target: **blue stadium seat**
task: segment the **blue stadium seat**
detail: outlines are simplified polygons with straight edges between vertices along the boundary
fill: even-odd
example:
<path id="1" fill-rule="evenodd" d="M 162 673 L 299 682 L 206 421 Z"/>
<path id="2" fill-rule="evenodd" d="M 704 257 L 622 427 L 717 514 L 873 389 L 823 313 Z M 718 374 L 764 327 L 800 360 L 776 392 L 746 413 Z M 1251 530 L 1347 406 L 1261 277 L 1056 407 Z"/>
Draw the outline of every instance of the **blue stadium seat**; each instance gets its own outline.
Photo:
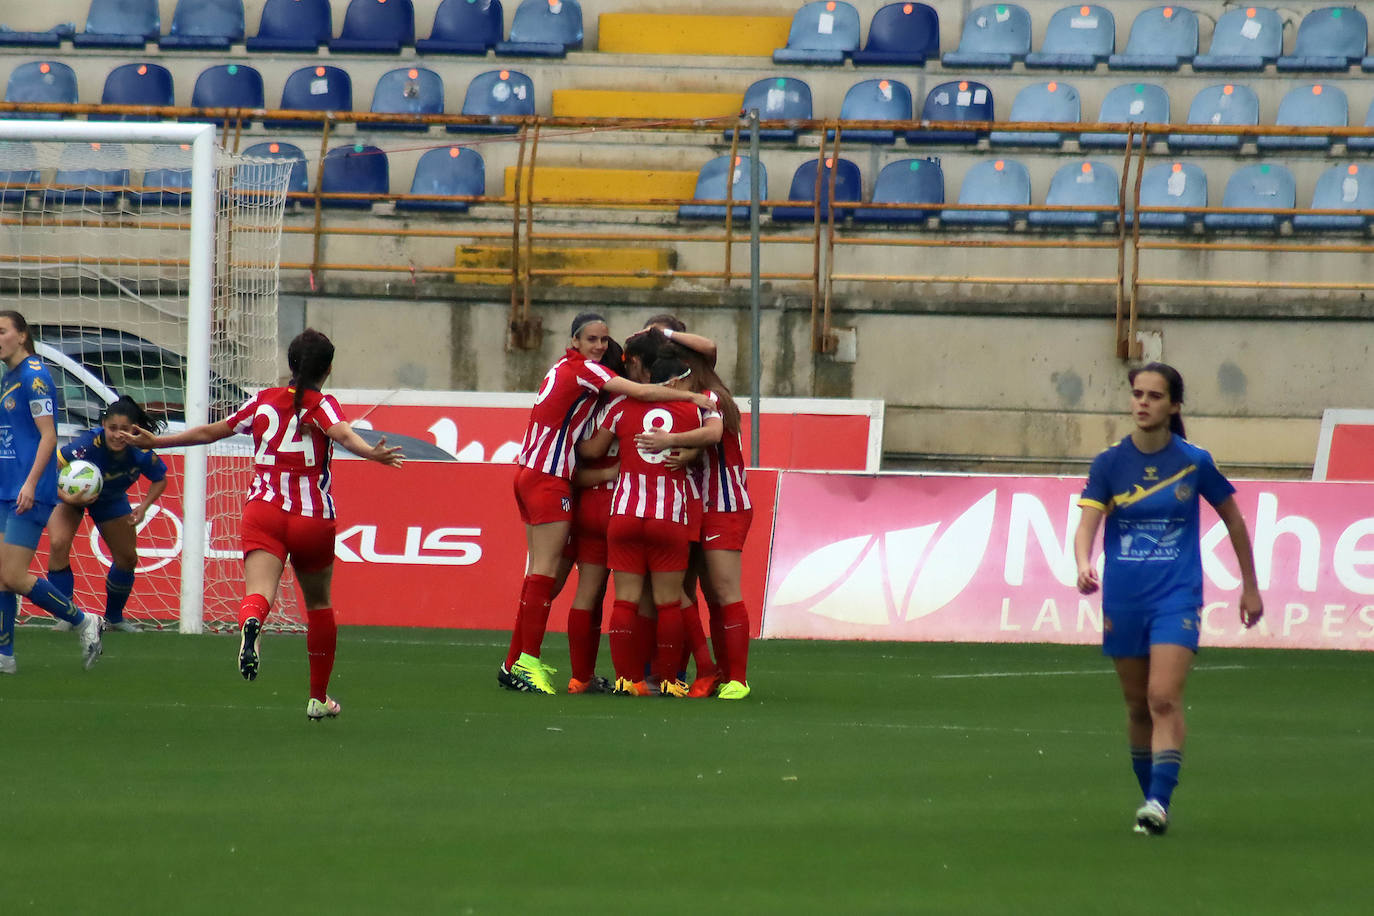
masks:
<path id="1" fill-rule="evenodd" d="M 288 194 L 306 194 L 310 191 L 305 156 L 299 148 L 293 144 L 275 141 L 265 141 L 253 145 L 242 151 L 243 157 L 262 159 L 287 160 L 292 163 L 288 186 Z M 235 170 L 234 189 L 244 191 L 261 190 L 265 188 L 266 176 L 258 175 L 251 166 L 245 166 Z M 288 200 L 289 204 L 295 202 Z"/>
<path id="2" fill-rule="evenodd" d="M 1263 208 L 1276 210 L 1296 208 L 1296 184 L 1290 171 L 1283 165 L 1263 162 L 1240 167 L 1232 174 L 1227 183 L 1221 207 L 1243 209 Z M 1209 230 L 1261 231 L 1277 232 L 1289 216 L 1276 213 L 1209 213 L 1204 215 L 1203 224 Z"/>
<path id="3" fill-rule="evenodd" d="M 59 167 L 54 175 L 52 185 L 44 189 L 42 203 L 45 208 L 60 206 L 81 206 L 95 208 L 107 208 L 116 204 L 121 193 L 129 184 L 130 174 L 127 168 L 109 168 L 111 153 L 119 154 L 123 150 L 116 144 L 90 144 L 67 144 L 59 156 Z"/>
<path id="4" fill-rule="evenodd" d="M 1287 92 L 1281 101 L 1275 122 L 1276 126 L 1313 127 L 1348 127 L 1348 106 L 1345 93 L 1333 84 L 1300 84 Z M 1259 150 L 1284 149 L 1328 149 L 1333 141 L 1330 136 L 1284 137 L 1280 136 L 1260 136 L 1255 139 Z"/>
<path id="5" fill-rule="evenodd" d="M 564 57 L 567 51 L 581 49 L 583 42 L 582 10 L 576 0 L 522 0 L 513 17 L 509 40 L 497 43 L 495 50 L 498 55 L 551 57 Z"/>
<path id="6" fill-rule="evenodd" d="M 1230 9 L 1219 17 L 1214 28 L 1212 40 L 1208 53 L 1196 56 L 1193 61 L 1194 71 L 1261 71 L 1270 63 L 1276 62 L 1282 51 L 1282 20 L 1277 10 L 1261 7 L 1240 7 Z"/>
<path id="7" fill-rule="evenodd" d="M 419 53 L 483 55 L 501 41 L 504 33 L 503 9 L 500 0 L 443 0 L 436 12 L 430 37 L 414 42 Z"/>
<path id="8" fill-rule="evenodd" d="M 842 221 L 854 207 L 844 207 L 843 203 L 858 203 L 862 197 L 862 182 L 858 165 L 848 160 L 828 157 L 822 167 L 816 159 L 801 164 L 794 174 L 788 196 L 789 201 L 805 202 L 803 206 L 775 206 L 772 211 L 773 221 L 812 221 L 818 217 L 825 222 L 830 216 L 831 181 L 833 177 L 834 214 L 836 221 Z M 817 196 L 818 171 L 820 183 L 819 196 Z"/>
<path id="9" fill-rule="evenodd" d="M 1141 177 L 1139 201 L 1141 207 L 1182 208 L 1205 208 L 1208 204 L 1207 175 L 1197 163 L 1174 161 L 1157 164 L 1147 169 Z M 1200 221 L 1201 215 L 1195 212 L 1178 212 L 1174 213 L 1139 213 L 1140 228 L 1153 229 L 1188 230 Z M 1127 212 L 1128 223 L 1134 217 L 1135 213 Z"/>
<path id="10" fill-rule="evenodd" d="M 283 87 L 280 109 L 298 111 L 322 111 L 351 112 L 353 107 L 351 80 L 347 72 L 337 67 L 321 65 L 302 67 L 290 74 Z M 267 127 L 290 129 L 310 129 L 310 122 L 300 121 L 264 121 Z"/>
<path id="11" fill-rule="evenodd" d="M 414 14 L 412 0 L 349 0 L 340 37 L 328 41 L 330 51 L 380 53 L 399 53 L 402 47 L 414 45 L 415 39 Z"/>
<path id="12" fill-rule="evenodd" d="M 876 11 L 870 23 L 867 41 L 863 49 L 854 51 L 849 57 L 856 66 L 871 65 L 901 65 L 924 66 L 927 59 L 939 59 L 939 20 L 936 10 L 925 3 L 911 2 L 890 3 Z"/>
<path id="13" fill-rule="evenodd" d="M 262 77 L 255 68 L 239 64 L 227 64 L 207 68 L 198 76 L 192 92 L 191 106 L 199 108 L 223 108 L 260 109 L 265 107 L 265 97 Z"/>
<path id="14" fill-rule="evenodd" d="M 22 204 L 25 200 L 28 190 L 40 184 L 41 173 L 37 166 L 36 156 L 31 143 L 20 141 L 0 141 L 0 158 L 16 167 L 0 169 L 0 204 Z"/>
<path id="15" fill-rule="evenodd" d="M 10 46 L 17 47 L 48 47 L 55 48 L 61 45 L 62 40 L 73 38 L 75 31 L 74 23 L 61 23 L 48 30 L 39 32 L 13 29 L 0 22 L 0 47 Z"/>
<path id="16" fill-rule="evenodd" d="M 767 171 L 763 163 L 754 164 L 749 156 L 737 156 L 732 167 L 728 154 L 707 162 L 700 170 L 694 193 L 694 200 L 727 200 L 727 187 L 731 188 L 728 198 L 736 201 L 743 200 L 745 204 L 730 206 L 733 221 L 749 220 L 751 184 L 751 169 L 756 167 L 758 171 L 760 201 L 767 199 Z M 692 203 L 680 205 L 678 212 L 679 219 L 701 219 L 724 220 L 727 207 L 723 204 L 704 204 Z M 761 207 L 761 212 L 766 212 L 766 208 Z"/>
<path id="17" fill-rule="evenodd" d="M 1278 71 L 1346 71 L 1353 64 L 1359 64 L 1367 53 L 1367 20 L 1359 10 L 1352 7 L 1328 7 L 1310 11 L 1299 24 L 1293 55 L 1280 56 L 1277 62 Z"/>
<path id="18" fill-rule="evenodd" d="M 800 79 L 788 77 L 774 77 L 757 81 L 746 90 L 740 111 L 758 109 L 760 120 L 808 120 L 812 118 L 812 93 L 809 85 Z M 781 128 L 761 128 L 758 135 L 761 141 L 776 140 L 795 142 L 799 132 L 795 129 Z M 724 135 L 727 140 L 731 138 L 733 130 L 725 130 Z M 742 129 L 741 138 L 747 138 L 750 132 Z"/>
<path id="19" fill-rule="evenodd" d="M 1031 193 L 1029 175 L 1024 165 L 1013 159 L 982 160 L 971 167 L 964 177 L 957 202 L 966 205 L 1029 205 Z M 946 209 L 941 212 L 941 224 L 956 226 L 968 226 L 1010 229 L 1021 211 L 999 210 L 962 211 Z"/>
<path id="20" fill-rule="evenodd" d="M 846 56 L 859 49 L 860 27 L 858 11 L 849 3 L 842 0 L 814 0 L 802 6 L 793 16 L 786 47 L 774 50 L 773 61 L 781 63 L 796 62 L 822 64 L 842 64 Z"/>
<path id="21" fill-rule="evenodd" d="M 180 207 L 189 205 L 191 196 L 191 171 L 189 167 L 176 167 L 150 168 L 145 171 L 137 190 L 131 189 L 129 195 L 130 201 L 141 207 L 168 206 Z"/>
<path id="22" fill-rule="evenodd" d="M 242 41 L 245 33 L 244 7 L 241 0 L 178 0 L 174 11 L 169 33 L 158 40 L 163 49 L 228 49 L 233 43 Z"/>
<path id="23" fill-rule="evenodd" d="M 69 65 L 55 61 L 35 61 L 22 64 L 15 68 L 9 77 L 4 98 L 7 102 L 72 104 L 78 102 L 78 89 L 75 74 Z M 57 113 L 24 113 L 22 118 L 37 120 L 57 120 L 63 117 Z M 21 117 L 12 113 L 0 112 L 0 117 Z"/>
<path id="24" fill-rule="evenodd" d="M 1095 5 L 1075 5 L 1057 10 L 1051 18 L 1039 51 L 1027 55 L 1024 62 L 1027 69 L 1093 70 L 1099 62 L 1105 62 L 1115 50 L 1116 27 L 1112 13 L 1104 7 Z"/>
<path id="25" fill-rule="evenodd" d="M 1115 171 L 1108 165 L 1098 162 L 1079 160 L 1067 164 L 1058 169 L 1052 178 L 1045 202 L 1047 206 L 1094 206 L 1100 208 L 1093 212 L 1049 211 L 1035 210 L 1028 214 L 1028 225 L 1045 228 L 1097 228 L 1108 222 L 1115 227 L 1120 196 L 1120 185 Z"/>
<path id="26" fill-rule="evenodd" d="M 909 88 L 901 82 L 885 79 L 859 81 L 846 92 L 841 106 L 840 121 L 910 121 L 912 117 L 912 98 Z M 846 141 L 887 144 L 895 142 L 896 131 L 876 129 L 845 129 L 842 135 Z M 832 139 L 835 131 L 830 131 L 829 135 Z"/>
<path id="27" fill-rule="evenodd" d="M 345 193 L 386 194 L 390 192 L 388 159 L 378 147 L 356 143 L 329 149 L 321 163 L 321 193 Z M 321 206 L 329 208 L 370 209 L 374 201 L 364 198 L 338 198 L 334 199 L 322 199 Z"/>
<path id="28" fill-rule="evenodd" d="M 1315 210 L 1359 210 L 1364 212 L 1356 214 L 1301 214 L 1293 216 L 1292 225 L 1295 231 L 1364 231 L 1369 227 L 1374 208 L 1374 174 L 1368 167 L 1355 163 L 1344 163 L 1330 167 L 1320 175 L 1315 186 L 1311 207 Z"/>
<path id="29" fill-rule="evenodd" d="M 1246 86 L 1235 84 L 1224 84 L 1205 88 L 1198 92 L 1191 103 L 1186 123 L 1192 125 L 1219 125 L 1252 126 L 1259 124 L 1259 103 L 1255 92 Z M 1238 135 L 1185 135 L 1171 132 L 1167 139 L 1170 149 L 1186 149 L 1199 148 L 1236 150 L 1240 148 L 1243 139 Z"/>
<path id="30" fill-rule="evenodd" d="M 75 34 L 72 38 L 75 47 L 128 47 L 141 49 L 150 41 L 156 41 L 160 33 L 160 17 L 157 0 L 92 0 L 83 32 Z"/>
<path id="31" fill-rule="evenodd" d="M 474 77 L 467 90 L 461 111 L 462 115 L 474 115 L 492 117 L 522 117 L 535 115 L 533 83 L 528 76 L 517 71 L 502 70 L 485 72 Z M 509 124 L 448 125 L 448 132 L 513 133 L 519 129 L 517 125 Z"/>
<path id="32" fill-rule="evenodd" d="M 899 160 L 889 163 L 878 175 L 870 204 L 927 204 L 935 205 L 925 209 L 895 209 L 860 207 L 853 211 L 854 222 L 921 224 L 944 203 L 944 178 L 939 160 L 932 158 Z"/>
<path id="33" fill-rule="evenodd" d="M 175 104 L 172 74 L 167 69 L 157 64 L 143 63 L 132 63 L 117 67 L 110 72 L 105 81 L 101 101 L 101 105 L 126 105 L 169 106 Z M 162 119 L 157 115 L 117 115 L 93 114 L 88 117 L 92 120 L 152 121 Z"/>
<path id="34" fill-rule="evenodd" d="M 328 43 L 332 35 L 332 15 L 329 0 L 266 0 L 262 10 L 258 34 L 245 42 L 247 50 L 272 52 L 283 51 L 315 52 L 321 44 Z"/>
<path id="35" fill-rule="evenodd" d="M 1112 69 L 1135 70 L 1178 70 L 1183 63 L 1190 62 L 1197 55 L 1199 48 L 1199 31 L 1197 15 L 1190 9 L 1174 6 L 1162 6 L 1148 9 L 1138 14 L 1132 24 L 1125 50 L 1108 58 L 1108 67 Z"/>
<path id="36" fill-rule="evenodd" d="M 1142 83 L 1128 83 L 1114 88 L 1104 97 L 1097 119 L 1098 123 L 1137 123 L 1170 124 L 1170 103 L 1168 93 L 1158 85 Z M 1127 134 L 1110 132 L 1086 132 L 1079 135 L 1079 145 L 1084 148 L 1125 148 Z M 1151 134 L 1148 140 L 1152 141 L 1158 138 L 1159 134 Z"/>
<path id="37" fill-rule="evenodd" d="M 1078 123 L 1081 119 L 1081 101 L 1078 91 L 1069 84 L 1053 80 L 1049 82 L 1025 86 L 1014 98 L 1008 122 Z M 1018 132 L 1014 131 L 992 131 L 989 136 L 990 145 L 1005 145 L 1055 147 L 1061 146 L 1064 138 L 1063 132 L 1053 131 Z"/>
<path id="38" fill-rule="evenodd" d="M 432 70 L 415 67 L 404 67 L 387 72 L 380 77 L 374 91 L 370 112 L 421 115 L 444 114 L 444 88 L 442 78 Z M 370 130 L 426 130 L 427 126 L 422 123 L 417 122 L 410 124 L 387 124 L 373 123 L 365 126 Z"/>
<path id="39" fill-rule="evenodd" d="M 474 150 L 456 146 L 432 149 L 426 152 L 417 163 L 409 193 L 414 195 L 485 196 L 485 168 L 482 156 Z M 396 207 L 400 210 L 466 213 L 470 205 L 469 201 L 425 201 L 399 200 Z"/>
<path id="40" fill-rule="evenodd" d="M 1345 141 L 1348 151 L 1374 151 L 1374 136 L 1368 137 L 1353 137 L 1346 137 Z M 1374 127 L 1374 103 L 1370 104 L 1363 126 L 1368 127 Z"/>
<path id="41" fill-rule="evenodd" d="M 964 80 L 943 83 L 933 88 L 926 98 L 920 117 L 922 121 L 995 121 L 993 93 L 982 83 Z M 913 130 L 906 133 L 907 144 L 976 144 L 984 132 L 980 130 L 948 131 Z"/>
<path id="42" fill-rule="evenodd" d="M 956 50 L 944 54 L 941 59 L 945 66 L 958 67 L 985 67 L 1010 68 L 1017 61 L 1022 60 L 1030 53 L 1031 21 L 1027 10 L 1015 4 L 997 3 L 977 8 L 969 13 L 964 22 L 960 42 Z"/>

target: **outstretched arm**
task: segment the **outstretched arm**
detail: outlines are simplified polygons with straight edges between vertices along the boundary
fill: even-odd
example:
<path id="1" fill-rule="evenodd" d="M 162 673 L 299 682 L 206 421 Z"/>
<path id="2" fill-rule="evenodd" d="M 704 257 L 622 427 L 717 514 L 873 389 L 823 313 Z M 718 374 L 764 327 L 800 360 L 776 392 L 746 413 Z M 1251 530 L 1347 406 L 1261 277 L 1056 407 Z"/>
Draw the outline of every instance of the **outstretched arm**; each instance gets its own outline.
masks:
<path id="1" fill-rule="evenodd" d="M 177 432 L 160 436 L 136 426 L 133 432 L 124 436 L 124 440 L 129 444 L 146 449 L 201 445 L 210 444 L 235 434 L 233 428 L 225 421 L 218 421 Z"/>
<path id="2" fill-rule="evenodd" d="M 1242 590 L 1239 609 L 1241 623 L 1248 628 L 1253 626 L 1263 617 L 1263 605 L 1258 585 L 1251 542 L 1245 521 L 1232 496 L 1215 508 L 1226 527 L 1235 552 L 1242 579 Z"/>
<path id="3" fill-rule="evenodd" d="M 694 351 L 704 357 L 713 369 L 717 360 L 717 345 L 712 339 L 699 335 L 686 332 L 671 331 L 671 329 L 663 329 L 663 333 L 673 342 Z"/>
<path id="4" fill-rule="evenodd" d="M 370 445 L 354 431 L 348 421 L 341 421 L 330 426 L 326 433 L 331 440 L 355 455 L 392 467 L 399 468 L 404 464 L 403 450 L 398 446 L 387 448 L 385 436 L 381 437 L 375 445 Z"/>
<path id="5" fill-rule="evenodd" d="M 706 396 L 682 389 L 675 389 L 656 384 L 640 384 L 618 376 L 612 378 L 603 386 L 603 390 L 618 395 L 627 395 L 642 401 L 651 402 L 692 401 L 705 410 L 713 406 Z"/>

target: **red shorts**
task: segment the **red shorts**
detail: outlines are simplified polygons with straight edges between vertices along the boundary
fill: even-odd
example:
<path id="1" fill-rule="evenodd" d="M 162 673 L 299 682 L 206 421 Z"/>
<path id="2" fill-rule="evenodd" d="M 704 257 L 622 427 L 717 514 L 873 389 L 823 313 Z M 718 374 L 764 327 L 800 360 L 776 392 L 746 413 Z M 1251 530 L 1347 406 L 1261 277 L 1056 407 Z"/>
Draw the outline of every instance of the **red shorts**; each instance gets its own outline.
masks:
<path id="1" fill-rule="evenodd" d="M 728 512 L 707 512 L 704 516 L 702 530 L 702 549 L 709 550 L 742 551 L 752 520 L 752 508 Z"/>
<path id="2" fill-rule="evenodd" d="M 255 550 L 267 551 L 285 563 L 289 560 L 298 573 L 312 573 L 322 571 L 334 562 L 336 520 L 295 515 L 261 500 L 251 500 L 245 504 L 242 519 L 241 539 L 244 556 Z"/>
<path id="3" fill-rule="evenodd" d="M 608 568 L 617 571 L 642 574 L 653 572 L 683 571 L 687 568 L 690 544 L 686 525 L 662 519 L 645 519 L 632 516 L 616 515 L 611 517 L 608 529 Z"/>
<path id="4" fill-rule="evenodd" d="M 576 558 L 577 562 L 606 566 L 608 561 L 607 536 L 613 490 L 601 488 L 579 490 L 578 494 L 573 528 L 576 545 Z"/>
<path id="5" fill-rule="evenodd" d="M 704 506 L 702 500 L 698 497 L 688 496 L 686 509 L 687 513 L 687 526 L 689 543 L 700 543 L 703 529 Z"/>
<path id="6" fill-rule="evenodd" d="M 514 480 L 514 491 L 522 522 L 528 525 L 537 525 L 572 520 L 572 488 L 569 480 L 520 466 Z"/>

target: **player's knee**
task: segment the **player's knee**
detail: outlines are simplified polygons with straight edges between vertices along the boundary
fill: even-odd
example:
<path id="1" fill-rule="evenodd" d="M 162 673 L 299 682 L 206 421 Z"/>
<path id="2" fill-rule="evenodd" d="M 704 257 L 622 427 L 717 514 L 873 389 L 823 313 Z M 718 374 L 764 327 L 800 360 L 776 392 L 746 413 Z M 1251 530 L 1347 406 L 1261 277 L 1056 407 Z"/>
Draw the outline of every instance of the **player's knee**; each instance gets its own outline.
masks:
<path id="1" fill-rule="evenodd" d="M 112 566 L 126 572 L 132 572 L 136 569 L 137 563 L 137 555 L 136 550 L 120 550 L 113 551 L 111 556 Z"/>
<path id="2" fill-rule="evenodd" d="M 1179 697 L 1174 692 L 1158 691 L 1151 690 L 1148 695 L 1148 706 L 1151 719 L 1158 719 L 1172 716 L 1178 713 L 1181 706 Z"/>
<path id="3" fill-rule="evenodd" d="M 1142 697 L 1133 702 L 1129 700 L 1127 702 L 1128 718 L 1132 724 L 1139 725 L 1147 725 L 1151 723 L 1152 719 L 1151 708 L 1147 701 Z"/>

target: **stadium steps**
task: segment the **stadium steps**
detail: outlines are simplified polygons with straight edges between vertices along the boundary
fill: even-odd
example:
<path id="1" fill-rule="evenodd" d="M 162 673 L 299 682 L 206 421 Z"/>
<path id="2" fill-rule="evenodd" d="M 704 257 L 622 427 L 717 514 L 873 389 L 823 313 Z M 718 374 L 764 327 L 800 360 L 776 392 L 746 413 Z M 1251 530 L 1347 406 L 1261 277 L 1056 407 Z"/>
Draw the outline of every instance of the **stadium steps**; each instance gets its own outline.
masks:
<path id="1" fill-rule="evenodd" d="M 742 93 L 682 92 L 582 89 L 554 89 L 552 94 L 553 116 L 586 118 L 595 117 L 667 120 L 729 117 L 737 114 L 740 108 Z"/>

